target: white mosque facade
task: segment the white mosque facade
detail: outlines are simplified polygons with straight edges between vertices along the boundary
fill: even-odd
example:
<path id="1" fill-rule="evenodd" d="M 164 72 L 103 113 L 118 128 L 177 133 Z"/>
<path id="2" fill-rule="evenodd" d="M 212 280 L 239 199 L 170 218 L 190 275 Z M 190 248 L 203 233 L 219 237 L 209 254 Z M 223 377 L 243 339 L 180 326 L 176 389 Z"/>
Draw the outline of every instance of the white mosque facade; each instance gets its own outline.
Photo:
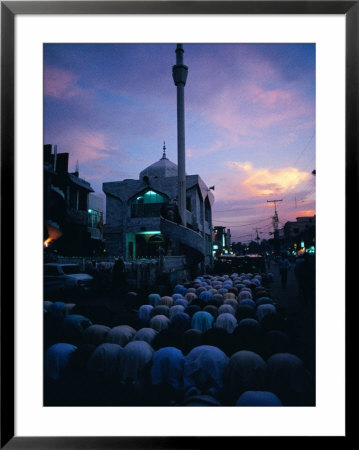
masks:
<path id="1" fill-rule="evenodd" d="M 206 265 L 212 265 L 212 207 L 214 200 L 213 194 L 199 175 L 186 175 L 186 208 L 185 213 L 186 223 L 177 223 L 166 218 L 166 210 L 171 201 L 177 198 L 178 192 L 178 166 L 166 158 L 165 147 L 161 159 L 143 170 L 139 175 L 139 179 L 128 179 L 121 181 L 103 183 L 103 190 L 106 196 L 106 212 L 105 239 L 107 252 L 112 255 L 121 256 L 127 260 L 142 258 L 158 258 L 161 253 L 165 255 L 185 255 L 189 264 L 202 262 Z"/>

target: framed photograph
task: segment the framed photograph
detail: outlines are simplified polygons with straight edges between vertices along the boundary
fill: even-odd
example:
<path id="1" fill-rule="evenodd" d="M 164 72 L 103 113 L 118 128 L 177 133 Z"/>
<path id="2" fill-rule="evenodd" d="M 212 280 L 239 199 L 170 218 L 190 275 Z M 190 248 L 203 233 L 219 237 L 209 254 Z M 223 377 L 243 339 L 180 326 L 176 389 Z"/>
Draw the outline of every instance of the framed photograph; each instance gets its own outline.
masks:
<path id="1" fill-rule="evenodd" d="M 227 438 L 276 437 L 348 437 L 346 422 L 346 269 L 350 253 L 346 238 L 355 235 L 354 220 L 349 220 L 350 206 L 358 202 L 358 55 L 359 1 L 138 1 L 31 2 L 1 1 L 1 375 L 1 448 L 199 448 Z M 152 262 L 161 272 L 160 301 L 170 295 L 163 286 L 176 286 L 178 295 L 186 301 L 179 289 L 211 290 L 211 298 L 221 288 L 236 295 L 249 285 L 253 288 L 272 283 L 271 270 L 279 272 L 277 311 L 284 305 L 283 330 L 291 329 L 290 303 L 312 288 L 313 314 L 307 317 L 310 338 L 302 355 L 314 375 L 307 390 L 276 397 L 279 405 L 245 404 L 198 378 L 205 388 L 195 391 L 190 382 L 187 388 L 195 400 L 189 404 L 161 388 L 145 402 L 137 401 L 140 383 L 114 385 L 128 401 L 117 402 L 109 388 L 94 389 L 98 382 L 98 360 L 90 378 L 76 371 L 77 382 L 57 383 L 58 359 L 48 363 L 44 356 L 58 341 L 58 319 L 44 320 L 45 315 L 64 299 L 70 315 L 81 317 L 81 340 L 87 328 L 106 323 L 106 334 L 124 321 L 85 322 L 87 303 L 72 306 L 71 295 L 85 296 L 95 286 L 101 293 L 111 285 L 110 301 L 123 294 L 125 323 L 139 329 L 139 303 L 127 309 L 139 286 L 150 285 Z M 309 272 L 294 272 L 294 262 L 301 256 L 313 256 L 314 280 L 311 284 Z M 242 254 L 266 258 L 263 273 L 251 263 L 244 272 Z M 221 265 L 239 259 L 229 287 Z M 121 291 L 123 279 L 112 275 L 119 266 L 133 277 L 126 280 L 126 295 Z M 88 340 L 83 347 L 87 363 L 100 342 Z M 288 280 L 296 289 L 290 297 L 284 253 L 293 264 Z M 69 327 L 66 351 L 80 343 Z M 254 215 L 260 198 L 269 217 Z M 109 313 L 108 304 L 93 304 L 99 315 Z M 63 278 L 51 297 L 56 268 Z M 259 385 L 245 391 L 276 391 Z M 215 261 L 222 275 L 211 278 Z M 187 271 L 181 282 L 173 277 L 183 269 Z M 227 342 L 225 359 L 235 353 Z M 290 241 L 281 231 L 302 237 Z M 261 355 L 269 358 L 261 336 Z M 184 250 L 190 252 L 184 262 L 179 259 Z M 176 177 L 176 191 L 167 178 Z M 119 223 L 120 210 L 127 219 Z M 212 233 L 222 233 L 216 242 Z M 87 233 L 79 229 L 82 220 Z M 220 361 L 212 371 L 219 371 Z"/>

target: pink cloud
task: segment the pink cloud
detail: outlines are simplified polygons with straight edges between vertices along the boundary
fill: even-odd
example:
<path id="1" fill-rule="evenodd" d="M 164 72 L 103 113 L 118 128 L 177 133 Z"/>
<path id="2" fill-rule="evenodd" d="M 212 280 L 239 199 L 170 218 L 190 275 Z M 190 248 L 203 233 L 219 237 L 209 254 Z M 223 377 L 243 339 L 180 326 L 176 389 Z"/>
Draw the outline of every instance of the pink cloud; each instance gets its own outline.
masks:
<path id="1" fill-rule="evenodd" d="M 273 128 L 290 129 L 293 137 L 293 132 L 299 129 L 310 127 L 314 125 L 314 106 L 302 98 L 296 91 L 287 89 L 268 89 L 261 86 L 256 82 L 250 81 L 240 86 L 225 86 L 219 91 L 210 96 L 199 108 L 203 116 L 210 124 L 223 129 L 231 134 L 233 140 L 243 137 L 260 138 L 268 131 Z"/>
<path id="2" fill-rule="evenodd" d="M 266 168 L 254 168 L 250 162 L 239 162 L 233 161 L 226 164 L 229 169 L 234 171 L 234 175 L 226 177 L 222 177 L 215 180 L 216 186 L 216 199 L 223 201 L 242 201 L 251 198 L 267 197 L 273 195 L 283 195 L 294 191 L 304 182 L 310 178 L 309 174 L 301 171 L 294 167 L 290 167 L 273 170 Z"/>
<path id="3" fill-rule="evenodd" d="M 294 92 L 287 91 L 279 89 L 272 90 L 268 89 L 267 90 L 262 88 L 256 84 L 250 82 L 246 87 L 245 91 L 246 97 L 250 97 L 254 103 L 258 103 L 265 107 L 272 107 L 276 105 L 283 104 L 292 104 L 294 95 Z"/>
<path id="4" fill-rule="evenodd" d="M 202 158 L 202 157 L 211 153 L 216 152 L 222 148 L 224 143 L 220 140 L 216 140 L 212 145 L 209 145 L 205 147 L 191 147 L 186 149 L 186 156 L 189 158 Z"/>
<path id="5" fill-rule="evenodd" d="M 86 91 L 77 84 L 79 77 L 71 71 L 60 69 L 53 67 L 45 67 L 44 74 L 44 92 L 47 96 L 59 99 L 69 99 L 78 96 L 83 95 Z"/>

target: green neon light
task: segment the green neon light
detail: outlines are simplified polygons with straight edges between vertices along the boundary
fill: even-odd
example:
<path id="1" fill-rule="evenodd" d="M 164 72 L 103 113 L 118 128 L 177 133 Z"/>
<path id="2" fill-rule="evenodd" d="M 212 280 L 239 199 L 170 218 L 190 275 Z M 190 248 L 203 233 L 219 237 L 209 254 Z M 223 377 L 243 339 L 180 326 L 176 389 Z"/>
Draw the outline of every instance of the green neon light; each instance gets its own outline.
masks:
<path id="1" fill-rule="evenodd" d="M 152 235 L 161 234 L 161 232 L 159 231 L 141 231 L 143 232 L 138 232 L 134 234 L 141 235 Z"/>

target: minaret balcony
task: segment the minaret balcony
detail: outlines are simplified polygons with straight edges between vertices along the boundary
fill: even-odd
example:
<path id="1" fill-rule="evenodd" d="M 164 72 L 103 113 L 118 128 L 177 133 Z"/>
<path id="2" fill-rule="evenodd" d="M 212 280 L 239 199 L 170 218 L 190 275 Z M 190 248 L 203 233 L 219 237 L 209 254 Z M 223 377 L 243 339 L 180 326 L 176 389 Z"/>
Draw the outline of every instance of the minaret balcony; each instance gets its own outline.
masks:
<path id="1" fill-rule="evenodd" d="M 186 83 L 188 72 L 188 67 L 184 65 L 174 65 L 172 71 L 173 79 L 176 86 L 181 84 L 185 85 Z"/>

